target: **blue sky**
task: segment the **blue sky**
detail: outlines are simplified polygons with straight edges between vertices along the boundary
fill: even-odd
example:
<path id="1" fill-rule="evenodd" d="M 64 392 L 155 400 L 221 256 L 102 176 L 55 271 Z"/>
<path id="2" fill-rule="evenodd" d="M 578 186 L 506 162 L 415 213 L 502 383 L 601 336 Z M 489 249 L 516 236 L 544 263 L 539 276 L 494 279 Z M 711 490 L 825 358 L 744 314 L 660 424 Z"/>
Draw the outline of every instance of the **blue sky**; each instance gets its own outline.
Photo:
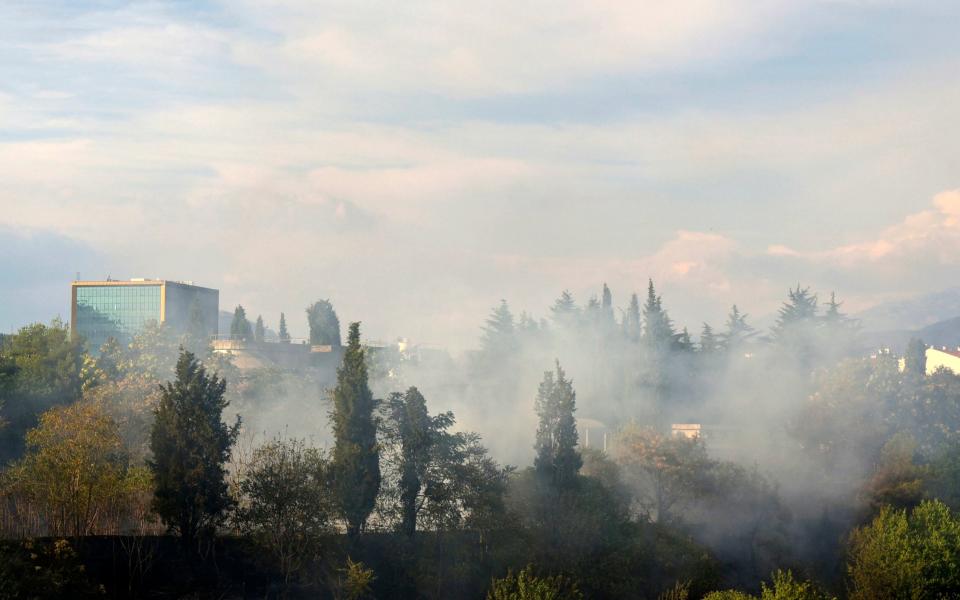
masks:
<path id="1" fill-rule="evenodd" d="M 5 329 L 67 312 L 68 282 L 78 270 L 85 277 L 161 276 L 218 286 L 225 309 L 241 303 L 273 325 L 281 310 L 293 316 L 316 297 L 330 297 L 345 320 L 362 319 L 372 337 L 400 336 L 461 348 L 473 345 L 484 313 L 501 298 L 539 315 L 567 287 L 584 301 L 607 280 L 620 305 L 652 275 L 675 319 L 696 331 L 705 319 L 717 324 L 734 301 L 756 316 L 772 313 L 788 287 L 798 281 L 845 298 L 850 309 L 955 284 L 960 253 L 960 48 L 955 43 L 960 6 L 949 2 L 759 2 L 585 3 L 315 2 L 43 2 L 14 0 L 0 4 L 0 239 L 0 325 Z M 290 319 L 295 335 L 306 325 Z"/>

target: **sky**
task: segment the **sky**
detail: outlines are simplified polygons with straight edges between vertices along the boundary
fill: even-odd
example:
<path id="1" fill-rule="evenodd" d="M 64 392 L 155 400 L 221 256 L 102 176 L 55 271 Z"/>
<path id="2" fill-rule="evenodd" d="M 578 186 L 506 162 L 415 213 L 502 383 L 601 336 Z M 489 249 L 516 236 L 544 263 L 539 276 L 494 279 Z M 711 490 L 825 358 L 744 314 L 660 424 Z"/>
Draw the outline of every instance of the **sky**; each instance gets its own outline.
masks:
<path id="1" fill-rule="evenodd" d="M 960 4 L 953 2 L 821 1 L 523 2 L 326 2 L 317 0 L 156 2 L 6 0 L 0 4 L 0 330 L 69 314 L 69 283 L 78 272 L 85 279 L 151 277 L 192 281 L 221 290 L 221 310 L 240 304 L 274 328 L 284 310 L 293 336 L 306 335 L 305 306 L 317 298 L 331 299 L 343 322 L 361 320 L 366 337 L 386 341 L 401 336 L 458 351 L 476 346 L 483 319 L 501 299 L 540 318 L 564 288 L 584 303 L 607 282 L 619 307 L 652 276 L 673 319 L 697 333 L 705 320 L 719 326 L 733 302 L 760 321 L 774 313 L 791 285 L 810 286 L 823 297 L 834 290 L 849 311 L 955 285 L 960 269 Z"/>

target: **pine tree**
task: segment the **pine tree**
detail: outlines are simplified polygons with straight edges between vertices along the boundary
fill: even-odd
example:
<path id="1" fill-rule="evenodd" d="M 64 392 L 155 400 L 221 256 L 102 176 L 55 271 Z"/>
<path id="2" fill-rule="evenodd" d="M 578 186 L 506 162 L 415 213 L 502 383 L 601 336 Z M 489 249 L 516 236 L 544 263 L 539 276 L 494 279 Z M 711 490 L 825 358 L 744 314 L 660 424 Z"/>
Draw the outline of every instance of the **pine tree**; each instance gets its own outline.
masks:
<path id="1" fill-rule="evenodd" d="M 231 339 L 238 340 L 249 340 L 252 336 L 252 329 L 250 324 L 246 317 L 245 309 L 239 304 L 235 309 L 231 325 Z"/>
<path id="2" fill-rule="evenodd" d="M 740 312 L 737 305 L 733 305 L 727 319 L 726 326 L 726 330 L 722 337 L 723 346 L 729 349 L 736 349 L 740 344 L 754 335 L 754 328 L 746 323 L 747 315 Z"/>
<path id="3" fill-rule="evenodd" d="M 790 336 L 791 333 L 804 327 L 813 324 L 817 316 L 817 298 L 816 294 L 811 293 L 809 288 L 800 288 L 799 283 L 797 288 L 788 290 L 788 301 L 781 306 L 776 324 L 773 330 L 774 336 L 781 341 Z"/>
<path id="4" fill-rule="evenodd" d="M 651 278 L 648 284 L 647 300 L 643 308 L 644 326 L 643 338 L 649 346 L 662 350 L 669 349 L 673 344 L 676 335 L 673 329 L 673 325 L 667 313 L 662 306 L 662 298 L 657 295 Z"/>
<path id="5" fill-rule="evenodd" d="M 499 305 L 492 310 L 482 329 L 481 349 L 492 356 L 508 354 L 516 348 L 516 333 L 514 319 L 506 300 L 501 300 Z"/>
<path id="6" fill-rule="evenodd" d="M 555 424 L 557 420 L 555 399 L 556 395 L 556 383 L 553 371 L 546 371 L 538 389 L 538 393 L 535 402 L 535 410 L 539 419 L 534 448 L 536 452 L 536 456 L 534 460 L 534 469 L 542 481 L 554 481 L 556 470 L 554 444 Z"/>
<path id="7" fill-rule="evenodd" d="M 568 290 L 563 290 L 560 296 L 555 302 L 551 309 L 553 321 L 559 326 L 570 328 L 575 327 L 578 321 L 580 312 L 572 295 Z"/>
<path id="8" fill-rule="evenodd" d="M 340 321 L 330 301 L 325 299 L 318 301 L 307 307 L 306 311 L 308 319 L 310 341 L 310 345 L 329 345 L 335 347 L 341 347 Z"/>
<path id="9" fill-rule="evenodd" d="M 840 323 L 844 322 L 846 320 L 846 316 L 839 311 L 842 302 L 837 302 L 835 292 L 831 292 L 829 301 L 823 317 L 824 321 L 831 324 Z"/>
<path id="10" fill-rule="evenodd" d="M 192 353 L 183 350 L 177 362 L 175 381 L 161 387 L 161 394 L 150 436 L 150 446 L 153 457 L 149 462 L 154 482 L 153 508 L 170 530 L 179 534 L 186 546 L 200 535 L 212 535 L 225 518 L 233 503 L 228 492 L 225 465 L 239 433 L 240 419 L 231 427 L 222 422 L 222 414 L 228 403 L 225 399 L 226 382 L 215 375 L 208 375 Z"/>
<path id="11" fill-rule="evenodd" d="M 534 464 L 535 469 L 542 481 L 548 482 L 558 489 L 565 489 L 575 485 L 576 479 L 582 464 L 582 458 L 577 448 L 578 436 L 574 414 L 576 407 L 576 396 L 570 380 L 566 379 L 564 372 L 557 360 L 555 373 L 548 371 L 544 373 L 544 378 L 539 387 L 535 408 L 539 418 L 535 447 L 537 454 Z"/>
<path id="12" fill-rule="evenodd" d="M 259 343 L 263 343 L 265 340 L 265 328 L 263 320 L 261 315 L 258 315 L 255 326 L 254 331 L 254 338 L 255 342 Z"/>
<path id="13" fill-rule="evenodd" d="M 337 370 L 337 384 L 332 393 L 333 407 L 330 415 L 335 441 L 332 458 L 333 487 L 340 511 L 347 524 L 348 535 L 353 538 L 360 533 L 375 504 L 381 480 L 375 422 L 373 414 L 376 404 L 368 385 L 367 369 L 363 349 L 360 344 L 360 322 L 350 323 L 348 342 L 341 367 Z"/>
<path id="14" fill-rule="evenodd" d="M 704 322 L 700 338 L 700 351 L 704 353 L 714 353 L 719 350 L 720 346 L 717 336 L 714 333 L 712 327 L 708 324 Z"/>
<path id="15" fill-rule="evenodd" d="M 281 312 L 279 324 L 278 335 L 280 343 L 290 343 L 291 337 L 288 331 L 284 313 Z"/>

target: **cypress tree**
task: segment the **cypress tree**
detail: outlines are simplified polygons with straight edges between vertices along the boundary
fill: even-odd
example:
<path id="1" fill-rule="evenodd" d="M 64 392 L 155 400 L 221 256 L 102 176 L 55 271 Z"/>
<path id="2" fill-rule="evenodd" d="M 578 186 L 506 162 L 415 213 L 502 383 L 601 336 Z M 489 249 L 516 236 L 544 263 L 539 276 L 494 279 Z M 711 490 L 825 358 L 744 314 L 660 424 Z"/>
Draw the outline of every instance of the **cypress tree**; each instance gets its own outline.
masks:
<path id="1" fill-rule="evenodd" d="M 612 322 L 614 318 L 613 309 L 613 303 L 611 291 L 605 282 L 603 286 L 601 302 L 602 314 L 605 321 Z"/>
<path id="2" fill-rule="evenodd" d="M 280 343 L 290 343 L 291 339 L 288 331 L 284 313 L 281 312 L 279 324 L 278 335 Z"/>
<path id="3" fill-rule="evenodd" d="M 554 481 L 555 473 L 554 432 L 556 420 L 556 405 L 554 400 L 556 396 L 556 384 L 553 371 L 546 371 L 539 387 L 534 407 L 539 419 L 534 448 L 536 452 L 536 456 L 534 460 L 534 468 L 541 480 L 550 482 Z"/>
<path id="4" fill-rule="evenodd" d="M 535 469 L 541 480 L 552 485 L 559 490 L 573 487 L 582 464 L 582 457 L 577 449 L 578 436 L 574 414 L 576 407 L 576 395 L 570 380 L 566 379 L 564 372 L 557 360 L 555 373 L 550 371 L 544 372 L 544 378 L 540 385 L 535 405 L 539 420 L 535 444 L 537 455 L 534 462 Z"/>
<path id="5" fill-rule="evenodd" d="M 576 410 L 576 395 L 570 380 L 566 378 L 558 360 L 556 366 L 556 379 L 555 394 L 556 398 L 555 453 L 555 479 L 557 487 L 561 489 L 569 488 L 575 484 L 577 476 L 582 465 L 582 457 L 577 449 L 578 441 L 578 435 L 574 414 Z"/>
<path id="6" fill-rule="evenodd" d="M 250 324 L 246 317 L 245 309 L 239 304 L 235 309 L 231 325 L 231 338 L 235 340 L 246 340 L 252 338 L 252 329 Z"/>
<path id="7" fill-rule="evenodd" d="M 904 358 L 904 373 L 914 377 L 921 378 L 926 375 L 926 352 L 927 346 L 921 339 L 911 338 L 908 343 Z"/>
<path id="8" fill-rule="evenodd" d="M 209 375 L 191 352 L 182 351 L 176 365 L 174 382 L 161 386 L 161 394 L 150 436 L 150 446 L 153 457 L 148 463 L 154 478 L 153 508 L 170 530 L 179 534 L 187 546 L 200 535 L 212 535 L 218 525 L 222 524 L 233 503 L 228 492 L 225 466 L 239 432 L 240 418 L 232 427 L 222 423 L 222 414 L 228 403 L 224 397 L 226 382 L 215 375 Z"/>
<path id="9" fill-rule="evenodd" d="M 263 343 L 265 340 L 265 328 L 263 320 L 261 315 L 258 315 L 255 326 L 254 331 L 254 340 L 258 343 Z"/>
<path id="10" fill-rule="evenodd" d="M 341 367 L 337 370 L 337 384 L 333 391 L 333 408 L 330 415 L 335 441 L 332 459 L 332 467 L 334 492 L 341 514 L 346 521 L 348 535 L 352 538 L 360 533 L 375 503 L 381 479 L 374 413 L 376 403 L 368 385 L 368 375 L 363 349 L 360 344 L 360 322 L 350 323 L 348 342 Z"/>

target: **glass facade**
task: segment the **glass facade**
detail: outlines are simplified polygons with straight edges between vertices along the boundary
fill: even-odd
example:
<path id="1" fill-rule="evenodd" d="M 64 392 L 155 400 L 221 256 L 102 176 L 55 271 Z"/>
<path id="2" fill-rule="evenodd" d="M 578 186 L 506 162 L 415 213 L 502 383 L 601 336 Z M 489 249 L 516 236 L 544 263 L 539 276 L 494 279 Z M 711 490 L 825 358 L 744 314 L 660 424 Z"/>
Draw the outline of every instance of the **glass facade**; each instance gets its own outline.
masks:
<path id="1" fill-rule="evenodd" d="M 77 333 L 83 336 L 92 352 L 96 353 L 104 342 L 110 337 L 114 337 L 122 345 L 127 345 L 135 334 L 142 330 L 145 324 L 150 321 L 161 322 L 161 284 L 151 285 L 79 286 L 75 287 L 76 299 L 75 328 Z"/>

